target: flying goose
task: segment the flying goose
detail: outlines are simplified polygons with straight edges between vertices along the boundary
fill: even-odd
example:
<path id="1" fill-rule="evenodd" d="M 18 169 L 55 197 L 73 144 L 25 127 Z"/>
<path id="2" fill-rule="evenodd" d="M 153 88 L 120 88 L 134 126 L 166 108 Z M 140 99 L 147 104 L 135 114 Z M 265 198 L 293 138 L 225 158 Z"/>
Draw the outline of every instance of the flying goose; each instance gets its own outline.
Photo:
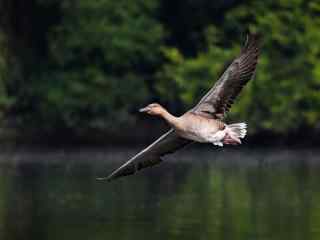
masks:
<path id="1" fill-rule="evenodd" d="M 258 39 L 255 34 L 248 34 L 247 40 L 238 57 L 236 57 L 212 88 L 200 101 L 196 106 L 179 117 L 174 116 L 157 103 L 150 104 L 144 108 L 140 109 L 141 112 L 161 117 L 171 126 L 171 129 L 146 148 L 134 156 L 119 168 L 112 172 L 109 176 L 102 178 L 96 178 L 99 180 L 112 180 L 124 176 L 134 174 L 140 170 L 160 163 L 165 155 L 172 153 L 193 142 L 210 143 L 221 147 L 225 144 L 230 144 L 234 145 L 241 144 L 241 139 L 245 137 L 246 133 L 246 123 L 227 124 L 222 121 L 225 115 L 229 110 L 234 100 L 248 81 L 254 77 L 259 55 Z"/>

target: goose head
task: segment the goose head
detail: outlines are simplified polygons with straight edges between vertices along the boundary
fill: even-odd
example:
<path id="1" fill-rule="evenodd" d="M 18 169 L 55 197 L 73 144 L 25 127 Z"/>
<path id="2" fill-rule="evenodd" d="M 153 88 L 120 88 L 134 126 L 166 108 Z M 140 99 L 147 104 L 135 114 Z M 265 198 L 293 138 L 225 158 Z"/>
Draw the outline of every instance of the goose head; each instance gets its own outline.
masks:
<path id="1" fill-rule="evenodd" d="M 156 103 L 151 103 L 153 104 L 150 104 L 145 107 L 140 109 L 139 111 L 145 113 L 149 114 L 150 115 L 161 115 L 166 111 L 160 104 Z"/>

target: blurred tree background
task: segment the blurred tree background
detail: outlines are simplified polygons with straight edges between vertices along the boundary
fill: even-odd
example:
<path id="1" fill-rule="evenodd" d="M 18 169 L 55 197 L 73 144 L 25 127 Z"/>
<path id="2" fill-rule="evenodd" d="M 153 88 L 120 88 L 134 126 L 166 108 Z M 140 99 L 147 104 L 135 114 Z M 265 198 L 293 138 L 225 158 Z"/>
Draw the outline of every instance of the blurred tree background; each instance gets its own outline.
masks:
<path id="1" fill-rule="evenodd" d="M 269 0 L 265 1 L 243 0 L 178 0 L 174 1 L 164 0 L 93 0 L 0 0 L 0 121 L 2 132 L 11 129 L 23 136 L 34 137 L 38 136 L 45 137 L 60 136 L 83 139 L 115 134 L 129 136 L 131 130 L 138 126 L 143 129 L 144 123 L 137 113 L 138 108 L 152 101 L 159 101 L 175 113 L 180 113 L 194 105 L 213 84 L 225 67 L 239 52 L 248 30 L 262 34 L 262 53 L 255 79 L 248 84 L 229 115 L 230 120 L 248 121 L 250 135 L 257 135 L 268 132 L 281 136 L 287 136 L 293 133 L 304 134 L 311 131 L 315 136 L 319 133 L 320 105 L 320 2 L 303 0 Z"/>

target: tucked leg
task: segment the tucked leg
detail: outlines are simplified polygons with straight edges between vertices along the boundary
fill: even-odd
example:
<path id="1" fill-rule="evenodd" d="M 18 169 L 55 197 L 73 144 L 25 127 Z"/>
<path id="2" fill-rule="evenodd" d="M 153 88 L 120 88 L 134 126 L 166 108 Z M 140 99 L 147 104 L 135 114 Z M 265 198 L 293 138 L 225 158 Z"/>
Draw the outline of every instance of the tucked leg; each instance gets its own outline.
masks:
<path id="1" fill-rule="evenodd" d="M 226 133 L 225 137 L 223 139 L 223 143 L 225 144 L 236 145 L 241 144 L 241 140 L 238 138 L 230 136 L 230 134 Z"/>

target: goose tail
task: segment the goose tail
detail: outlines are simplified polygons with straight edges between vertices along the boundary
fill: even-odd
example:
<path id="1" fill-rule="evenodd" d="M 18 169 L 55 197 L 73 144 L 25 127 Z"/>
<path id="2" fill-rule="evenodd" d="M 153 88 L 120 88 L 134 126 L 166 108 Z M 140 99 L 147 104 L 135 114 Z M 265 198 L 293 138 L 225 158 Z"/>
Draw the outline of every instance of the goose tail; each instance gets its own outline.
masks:
<path id="1" fill-rule="evenodd" d="M 245 123 L 237 123 L 233 124 L 227 125 L 226 130 L 226 135 L 223 142 L 226 144 L 230 144 L 235 145 L 241 144 L 241 139 L 242 139 L 246 136 L 247 132 L 247 124 Z"/>

